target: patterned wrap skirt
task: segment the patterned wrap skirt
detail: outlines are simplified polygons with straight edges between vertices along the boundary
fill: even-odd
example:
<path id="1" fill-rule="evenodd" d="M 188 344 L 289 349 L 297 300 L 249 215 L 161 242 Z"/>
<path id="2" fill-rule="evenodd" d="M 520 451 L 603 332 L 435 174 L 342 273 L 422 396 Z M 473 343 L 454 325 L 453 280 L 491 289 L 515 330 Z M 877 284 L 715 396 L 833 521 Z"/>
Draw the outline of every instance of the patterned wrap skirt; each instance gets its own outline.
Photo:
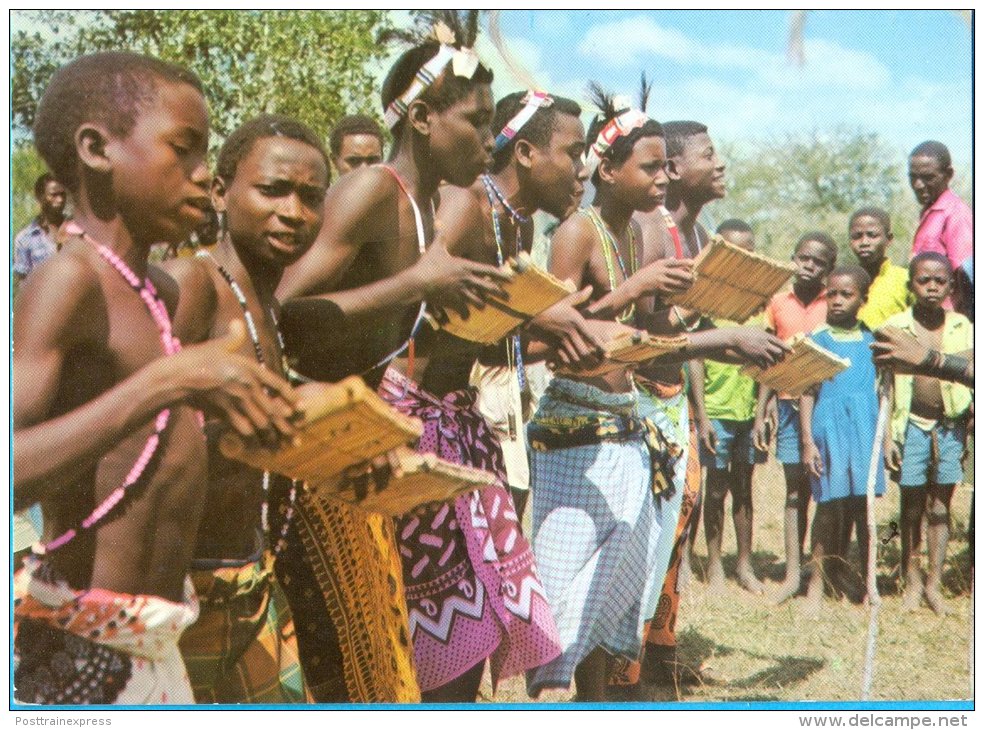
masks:
<path id="1" fill-rule="evenodd" d="M 44 561 L 32 556 L 14 578 L 14 700 L 19 703 L 64 705 L 87 704 L 149 705 L 195 703 L 178 644 L 179 637 L 198 617 L 199 605 L 190 579 L 186 579 L 182 603 L 172 602 L 156 596 L 122 594 L 101 589 L 75 590 L 57 576 Z"/>
<path id="2" fill-rule="evenodd" d="M 452 503 L 429 504 L 394 521 L 402 564 L 410 628 L 420 689 L 427 692 L 447 684 L 488 658 L 494 688 L 500 680 L 548 663 L 560 653 L 557 631 L 530 547 L 521 530 L 509 492 L 499 443 L 477 410 L 474 389 L 457 390 L 438 399 L 412 381 L 391 368 L 380 386 L 380 395 L 401 412 L 419 418 L 425 426 L 417 448 L 422 453 L 433 453 L 446 460 L 491 472 L 497 476 L 497 484 L 459 497 Z"/>
<path id="3" fill-rule="evenodd" d="M 219 703 L 224 704 L 258 703 L 281 704 L 310 702 L 299 659 L 292 615 L 285 596 L 273 573 L 273 555 L 266 551 L 256 560 L 241 566 L 191 571 L 191 578 L 200 601 L 200 618 L 181 636 L 180 645 L 197 704 Z"/>

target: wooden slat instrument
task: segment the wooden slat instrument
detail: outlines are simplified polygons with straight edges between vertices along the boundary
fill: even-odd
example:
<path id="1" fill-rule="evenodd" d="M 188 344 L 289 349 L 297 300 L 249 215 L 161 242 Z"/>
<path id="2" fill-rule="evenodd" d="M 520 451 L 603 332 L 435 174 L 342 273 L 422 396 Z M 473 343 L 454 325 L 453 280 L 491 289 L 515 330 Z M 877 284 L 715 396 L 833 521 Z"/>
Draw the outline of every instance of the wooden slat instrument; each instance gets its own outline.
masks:
<path id="1" fill-rule="evenodd" d="M 560 280 L 533 264 L 528 254 L 522 251 L 517 257 L 506 262 L 501 269 L 513 274 L 513 279 L 502 284 L 502 288 L 508 295 L 508 299 L 490 296 L 484 309 L 469 308 L 469 316 L 464 320 L 457 312 L 448 311 L 448 322 L 442 326 L 447 332 L 463 339 L 484 344 L 494 344 L 534 317 L 576 291 L 571 282 Z"/>
<path id="2" fill-rule="evenodd" d="M 494 478 L 491 474 L 446 462 L 435 456 L 417 454 L 404 446 L 420 437 L 424 428 L 419 420 L 402 414 L 384 401 L 356 375 L 335 384 L 322 384 L 306 392 L 300 405 L 305 417 L 295 443 L 278 450 L 247 445 L 238 434 L 227 432 L 219 440 L 220 451 L 228 458 L 304 482 L 307 488 L 359 506 L 364 509 L 394 515 L 403 513 L 428 502 L 443 501 L 464 492 L 492 483 Z M 370 461 L 387 454 L 391 473 L 383 488 L 378 488 L 366 469 Z"/>
<path id="3" fill-rule="evenodd" d="M 841 357 L 818 345 L 805 335 L 799 334 L 789 339 L 786 344 L 792 349 L 782 361 L 765 370 L 753 365 L 747 365 L 742 368 L 743 372 L 758 382 L 784 394 L 798 398 L 811 387 L 831 378 L 850 366 L 850 360 Z"/>
<path id="4" fill-rule="evenodd" d="M 557 370 L 557 374 L 579 377 L 592 377 L 599 376 L 630 365 L 637 365 L 664 355 L 682 350 L 688 343 L 686 336 L 656 336 L 641 330 L 619 334 L 605 343 L 605 360 L 593 369 L 578 370 L 562 368 Z"/>
<path id="5" fill-rule="evenodd" d="M 795 267 L 790 263 L 777 261 L 763 255 L 740 248 L 715 235 L 695 258 L 695 280 L 693 286 L 683 293 L 666 297 L 665 301 L 670 304 L 697 311 L 705 315 L 726 319 L 741 323 L 765 307 L 771 297 L 783 287 L 795 271 Z"/>

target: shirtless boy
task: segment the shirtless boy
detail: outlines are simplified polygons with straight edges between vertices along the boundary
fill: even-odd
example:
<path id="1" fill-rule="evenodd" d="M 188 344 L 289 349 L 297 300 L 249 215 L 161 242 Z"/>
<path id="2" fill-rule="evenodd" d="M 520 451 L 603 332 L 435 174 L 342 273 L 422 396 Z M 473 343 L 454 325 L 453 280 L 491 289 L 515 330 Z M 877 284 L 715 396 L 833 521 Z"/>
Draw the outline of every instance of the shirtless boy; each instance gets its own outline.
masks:
<path id="1" fill-rule="evenodd" d="M 207 149 L 208 116 L 198 79 L 182 68 L 130 53 L 104 53 L 81 57 L 56 72 L 39 106 L 34 132 L 40 154 L 77 203 L 70 241 L 25 283 L 14 314 L 14 501 L 19 505 L 42 502 L 46 532 L 42 551 L 18 578 L 15 610 L 16 700 L 37 703 L 188 703 L 194 700 L 177 645 L 181 632 L 198 617 L 198 604 L 187 575 L 202 509 L 206 472 L 205 443 L 196 406 L 220 415 L 244 436 L 272 440 L 293 435 L 294 397 L 284 380 L 237 354 L 246 332 L 236 327 L 226 338 L 181 352 L 171 333 L 168 310 L 177 296 L 174 281 L 146 263 L 150 245 L 162 241 L 177 243 L 202 221 L 208 193 Z"/>
<path id="2" fill-rule="evenodd" d="M 315 133 L 295 120 L 277 115 L 262 115 L 245 123 L 228 137 L 219 154 L 216 175 L 212 184 L 212 203 L 224 224 L 216 249 L 196 256 L 171 260 L 164 267 L 179 283 L 181 294 L 174 321 L 175 331 L 185 343 L 224 337 L 232 322 L 242 322 L 250 335 L 238 352 L 283 377 L 285 369 L 277 325 L 278 304 L 273 294 L 285 266 L 297 260 L 311 245 L 322 223 L 322 208 L 328 181 L 328 160 Z M 192 577 L 202 605 L 200 619 L 182 636 L 181 647 L 198 703 L 293 703 L 307 700 L 290 609 L 273 572 L 273 558 L 282 548 L 281 532 L 271 530 L 270 523 L 281 505 L 289 518 L 295 508 L 291 499 L 277 500 L 271 493 L 270 475 L 220 455 L 214 437 L 210 444 L 205 513 L 213 517 L 199 528 Z"/>
<path id="3" fill-rule="evenodd" d="M 896 373 L 894 377 L 891 433 L 885 443 L 886 467 L 899 474 L 902 542 L 902 575 L 905 581 L 904 606 L 909 610 L 917 609 L 922 597 L 935 613 L 945 613 L 941 582 L 950 528 L 950 505 L 955 485 L 963 480 L 961 460 L 967 435 L 967 424 L 972 412 L 973 391 L 966 386 L 925 376 Z M 943 305 L 953 288 L 953 271 L 947 258 L 938 252 L 924 252 L 916 255 L 910 264 L 908 283 L 916 301 L 911 308 L 889 318 L 886 323 L 916 337 L 928 347 L 946 354 L 963 353 L 973 348 L 972 324 L 964 315 L 945 309 Z M 926 515 L 929 568 L 925 585 L 920 570 L 921 522 Z"/>
<path id="4" fill-rule="evenodd" d="M 440 236 L 434 243 L 434 204 L 441 181 L 468 188 L 491 162 L 493 106 L 490 71 L 479 63 L 470 48 L 474 26 L 449 17 L 453 38 L 424 42 L 401 55 L 383 83 L 382 101 L 394 140 L 388 165 L 351 172 L 326 197 L 325 226 L 310 252 L 286 272 L 280 292 L 296 300 L 285 305 L 285 328 L 289 343 L 296 342 L 304 373 L 328 379 L 361 371 L 372 384 L 381 382 L 384 365 L 391 364 L 381 391 L 398 408 L 422 419 L 426 429 L 419 448 L 499 474 L 503 484 L 457 499 L 451 511 L 428 508 L 423 516 L 408 515 L 397 523 L 417 676 L 424 701 L 474 701 L 486 659 L 491 657 L 493 681 L 541 664 L 557 652 L 555 630 L 534 574 L 532 554 L 518 527 L 502 473 L 501 451 L 467 391 L 428 393 L 409 377 L 415 373 L 428 378 L 426 353 L 417 353 L 412 334 L 420 332 L 421 300 L 438 320 L 449 307 L 464 312 L 507 278 L 497 267 L 452 256 Z M 322 368 L 324 336 L 337 337 L 338 326 L 319 333 L 321 325 L 302 316 L 313 298 L 332 300 L 343 314 L 347 341 L 331 350 L 332 366 Z M 513 590 L 534 591 L 517 603 L 505 598 Z M 483 528 L 486 497 L 498 506 Z M 429 534 L 416 527 L 430 524 Z M 374 314 L 370 328 L 366 315 Z"/>

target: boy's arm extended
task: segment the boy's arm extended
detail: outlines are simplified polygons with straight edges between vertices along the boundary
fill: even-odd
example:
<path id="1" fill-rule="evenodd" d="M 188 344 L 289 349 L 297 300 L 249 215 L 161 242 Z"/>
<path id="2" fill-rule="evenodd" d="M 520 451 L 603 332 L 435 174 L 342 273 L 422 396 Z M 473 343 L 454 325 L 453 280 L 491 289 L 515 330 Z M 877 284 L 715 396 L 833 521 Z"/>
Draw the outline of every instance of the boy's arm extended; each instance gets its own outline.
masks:
<path id="1" fill-rule="evenodd" d="M 705 369 L 703 359 L 694 359 L 687 363 L 688 372 L 691 383 L 690 391 L 692 395 L 695 422 L 697 426 L 698 435 L 705 448 L 712 454 L 716 453 L 716 438 L 706 412 L 704 384 L 705 380 Z"/>
<path id="2" fill-rule="evenodd" d="M 242 345 L 246 334 L 240 325 L 228 338 L 188 349 L 176 355 L 158 358 L 91 400 L 63 414 L 51 415 L 59 397 L 70 355 L 85 346 L 92 333 L 92 323 L 105 318 L 105 301 L 96 272 L 80 258 L 68 255 L 52 261 L 42 276 L 32 278 L 23 289 L 14 312 L 13 403 L 15 501 L 23 506 L 43 499 L 47 493 L 74 480 L 124 437 L 149 421 L 162 408 L 188 398 L 219 409 L 233 427 L 248 439 L 268 432 L 291 438 L 295 431 L 290 422 L 295 406 L 295 397 L 286 382 L 245 358 L 228 354 Z"/>

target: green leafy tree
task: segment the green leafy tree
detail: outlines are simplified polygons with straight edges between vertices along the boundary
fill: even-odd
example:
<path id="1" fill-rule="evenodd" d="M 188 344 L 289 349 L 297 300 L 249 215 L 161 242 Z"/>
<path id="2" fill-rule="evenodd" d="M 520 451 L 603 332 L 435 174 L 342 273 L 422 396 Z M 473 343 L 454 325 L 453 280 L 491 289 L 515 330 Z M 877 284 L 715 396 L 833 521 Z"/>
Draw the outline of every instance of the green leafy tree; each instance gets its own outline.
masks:
<path id="1" fill-rule="evenodd" d="M 13 123 L 22 136 L 29 130 L 41 92 L 55 69 L 77 55 L 104 50 L 129 50 L 149 54 L 190 67 L 201 77 L 206 90 L 216 135 L 220 141 L 244 120 L 260 112 L 276 112 L 296 117 L 324 135 L 337 119 L 350 112 L 375 113 L 378 108 L 378 92 L 368 65 L 384 55 L 385 49 L 375 40 L 390 24 L 385 10 L 343 11 L 303 10 L 277 11 L 239 10 L 104 10 L 77 14 L 65 11 L 35 11 L 19 14 L 22 27 L 11 37 Z"/>
<path id="2" fill-rule="evenodd" d="M 907 261 L 912 234 L 920 213 L 907 184 L 905 158 L 884 146 L 876 134 L 852 129 L 838 128 L 829 131 L 795 135 L 743 145 L 733 144 L 724 146 L 728 166 L 728 195 L 716 208 L 748 221 L 756 231 L 759 250 L 784 259 L 800 235 L 809 230 L 824 230 L 838 241 L 845 261 L 852 260 L 847 241 L 847 225 L 851 212 L 863 206 L 881 206 L 891 214 L 894 234 L 898 242 L 890 248 L 890 257 L 899 262 Z"/>

